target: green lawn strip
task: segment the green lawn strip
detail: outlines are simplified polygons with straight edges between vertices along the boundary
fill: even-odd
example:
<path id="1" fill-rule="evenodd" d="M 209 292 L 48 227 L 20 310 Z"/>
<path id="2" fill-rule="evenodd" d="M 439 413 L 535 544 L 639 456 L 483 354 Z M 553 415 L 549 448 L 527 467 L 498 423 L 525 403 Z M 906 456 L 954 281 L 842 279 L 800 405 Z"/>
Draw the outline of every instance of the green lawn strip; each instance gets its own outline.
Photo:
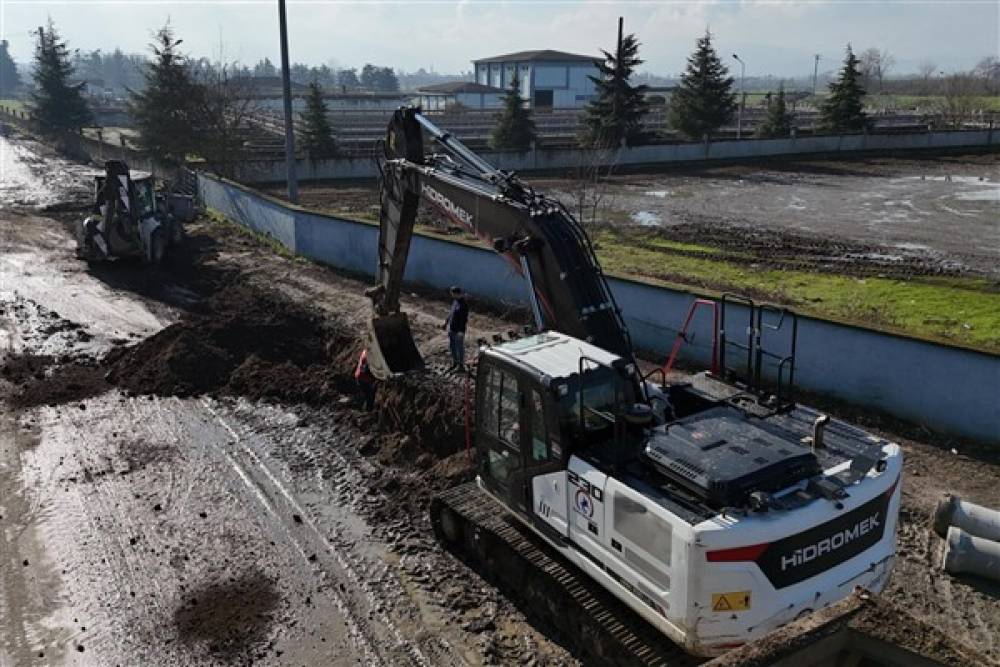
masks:
<path id="1" fill-rule="evenodd" d="M 25 105 L 24 101 L 15 99 L 0 99 L 0 107 L 4 107 L 11 110 L 16 111 L 22 111 L 25 109 Z"/>
<path id="2" fill-rule="evenodd" d="M 805 314 L 940 342 L 962 345 L 995 353 L 1000 351 L 1000 292 L 986 280 L 958 278 L 919 278 L 908 281 L 884 278 L 857 278 L 841 275 L 793 270 L 760 270 L 707 256 L 697 257 L 640 247 L 606 232 L 596 235 L 598 257 L 608 272 L 623 276 L 638 276 L 685 287 L 717 292 L 733 291 L 786 304 Z"/>
<path id="3" fill-rule="evenodd" d="M 646 245 L 653 246 L 667 250 L 673 250 L 690 253 L 695 253 L 707 255 L 718 255 L 723 254 L 724 250 L 710 246 L 680 242 L 651 236 L 643 237 L 641 236 L 636 238 Z"/>

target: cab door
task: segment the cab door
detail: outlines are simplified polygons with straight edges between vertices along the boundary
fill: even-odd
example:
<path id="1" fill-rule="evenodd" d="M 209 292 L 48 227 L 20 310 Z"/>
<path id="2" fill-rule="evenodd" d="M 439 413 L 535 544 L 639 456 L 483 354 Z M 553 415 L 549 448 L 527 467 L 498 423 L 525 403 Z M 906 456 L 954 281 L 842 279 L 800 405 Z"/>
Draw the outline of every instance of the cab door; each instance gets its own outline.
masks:
<path id="1" fill-rule="evenodd" d="M 477 385 L 482 388 L 479 392 L 477 408 L 477 448 L 481 455 L 480 476 L 486 488 L 516 511 L 526 514 L 529 491 L 525 467 L 525 435 L 528 431 L 522 380 L 516 372 L 491 364 L 481 365 Z"/>
<path id="2" fill-rule="evenodd" d="M 569 533 L 566 464 L 558 424 L 558 417 L 554 405 L 549 401 L 547 393 L 541 387 L 534 386 L 527 388 L 524 395 L 526 400 L 526 439 L 525 462 L 530 494 L 528 502 L 533 512 L 535 526 L 554 539 L 565 539 Z"/>

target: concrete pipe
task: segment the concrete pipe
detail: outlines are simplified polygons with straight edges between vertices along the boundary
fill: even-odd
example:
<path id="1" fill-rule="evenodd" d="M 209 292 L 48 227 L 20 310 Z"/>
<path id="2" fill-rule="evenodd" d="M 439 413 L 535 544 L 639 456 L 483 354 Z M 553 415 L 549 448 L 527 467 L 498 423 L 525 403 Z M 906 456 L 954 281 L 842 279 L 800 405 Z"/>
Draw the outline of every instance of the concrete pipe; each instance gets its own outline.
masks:
<path id="1" fill-rule="evenodd" d="M 1000 542 L 973 536 L 955 526 L 951 526 L 947 534 L 945 548 L 942 560 L 942 569 L 951 574 L 970 574 L 1000 582 Z"/>
<path id="2" fill-rule="evenodd" d="M 995 510 L 962 500 L 957 496 L 946 494 L 939 502 L 935 511 L 933 522 L 934 531 L 941 537 L 946 537 L 950 526 L 956 526 L 974 536 L 1000 542 L 1000 511 Z"/>

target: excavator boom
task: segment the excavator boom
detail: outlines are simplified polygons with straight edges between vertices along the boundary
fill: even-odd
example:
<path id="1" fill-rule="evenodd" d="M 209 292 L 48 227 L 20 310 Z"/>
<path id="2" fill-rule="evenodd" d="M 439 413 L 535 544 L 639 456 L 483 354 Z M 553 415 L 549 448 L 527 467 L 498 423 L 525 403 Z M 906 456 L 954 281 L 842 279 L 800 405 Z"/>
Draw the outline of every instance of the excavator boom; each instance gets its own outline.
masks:
<path id="1" fill-rule="evenodd" d="M 369 360 L 374 374 L 383 378 L 423 367 L 399 299 L 419 202 L 425 200 L 455 224 L 468 231 L 505 258 L 527 280 L 536 329 L 560 331 L 628 359 L 634 358 L 628 331 L 584 229 L 560 202 L 535 192 L 513 174 L 495 168 L 445 132 L 434 126 L 415 108 L 402 108 L 394 114 L 388 129 L 380 171 L 380 229 L 376 286 L 368 292 L 374 303 Z M 424 155 L 425 132 L 445 152 Z"/>

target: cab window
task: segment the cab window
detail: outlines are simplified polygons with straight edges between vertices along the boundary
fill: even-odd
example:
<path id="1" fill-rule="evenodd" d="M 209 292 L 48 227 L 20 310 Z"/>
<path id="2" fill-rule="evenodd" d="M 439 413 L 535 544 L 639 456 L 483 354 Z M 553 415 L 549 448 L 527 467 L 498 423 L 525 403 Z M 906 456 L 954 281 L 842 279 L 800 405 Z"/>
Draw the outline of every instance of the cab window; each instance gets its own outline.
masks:
<path id="1" fill-rule="evenodd" d="M 516 376 L 503 371 L 497 371 L 501 377 L 500 398 L 500 412 L 499 437 L 506 443 L 516 449 L 520 449 L 520 420 L 519 407 L 521 402 Z"/>
<path id="2" fill-rule="evenodd" d="M 479 428 L 481 432 L 499 440 L 516 449 L 520 449 L 520 410 L 521 400 L 517 376 L 496 367 L 490 367 L 483 378 L 484 386 L 480 408 Z"/>
<path id="3" fill-rule="evenodd" d="M 598 431 L 610 425 L 617 406 L 633 402 L 631 384 L 625 378 L 619 377 L 610 369 L 601 367 L 586 372 L 582 377 L 571 384 L 567 396 L 561 400 L 565 419 L 569 420 L 574 428 L 579 428 L 582 414 L 582 421 L 587 432 Z"/>
<path id="4" fill-rule="evenodd" d="M 494 367 L 490 367 L 487 371 L 482 403 L 480 410 L 480 430 L 497 438 L 499 430 L 499 399 L 502 379 L 500 371 Z"/>
<path id="5" fill-rule="evenodd" d="M 534 461 L 539 463 L 547 461 L 551 458 L 542 397 L 537 390 L 533 389 L 530 393 L 529 405 L 531 424 L 531 456 Z"/>

